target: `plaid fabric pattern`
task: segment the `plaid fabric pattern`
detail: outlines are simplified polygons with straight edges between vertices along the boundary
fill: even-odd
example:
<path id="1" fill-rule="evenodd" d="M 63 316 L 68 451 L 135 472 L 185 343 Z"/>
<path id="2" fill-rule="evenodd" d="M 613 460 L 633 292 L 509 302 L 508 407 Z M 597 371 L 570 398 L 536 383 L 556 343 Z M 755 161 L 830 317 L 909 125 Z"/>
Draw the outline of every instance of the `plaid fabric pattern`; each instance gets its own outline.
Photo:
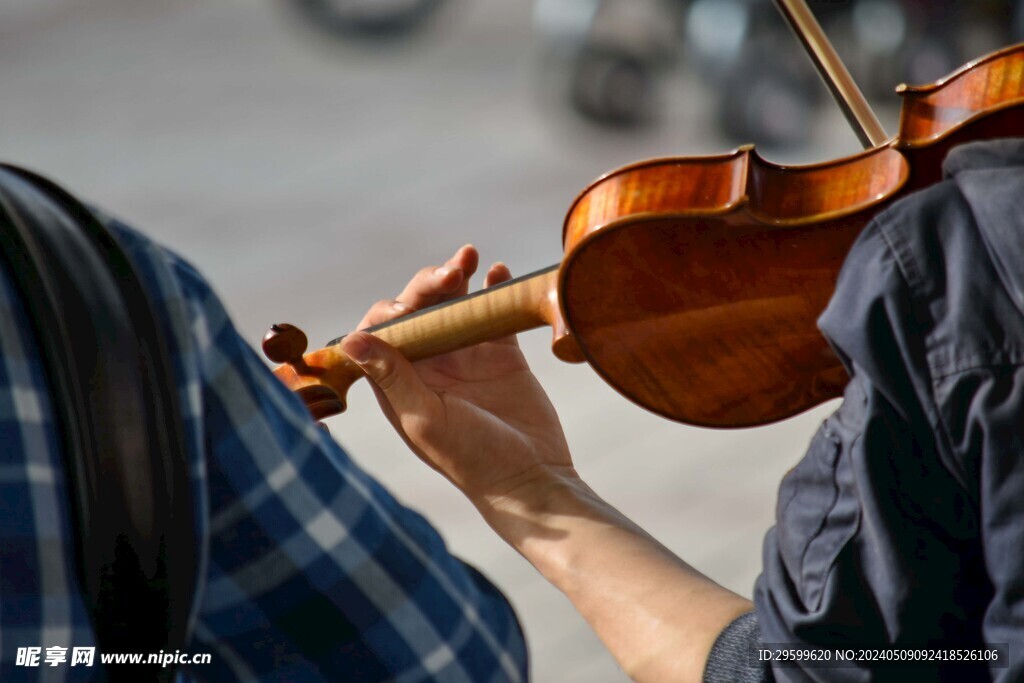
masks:
<path id="1" fill-rule="evenodd" d="M 438 534 L 420 515 L 400 505 L 309 418 L 300 401 L 284 388 L 235 330 L 218 299 L 193 267 L 114 220 L 109 222 L 135 257 L 157 305 L 174 362 L 192 467 L 199 531 L 209 544 L 202 557 L 191 652 L 210 652 L 213 663 L 183 668 L 178 681 L 519 681 L 528 678 L 524 637 L 509 603 L 482 575 L 450 555 Z M 0 271 L 0 680 L 102 680 L 102 667 L 68 666 L 28 668 L 15 664 L 18 647 L 87 647 L 96 645 L 75 580 L 66 491 L 52 407 L 24 309 Z"/>

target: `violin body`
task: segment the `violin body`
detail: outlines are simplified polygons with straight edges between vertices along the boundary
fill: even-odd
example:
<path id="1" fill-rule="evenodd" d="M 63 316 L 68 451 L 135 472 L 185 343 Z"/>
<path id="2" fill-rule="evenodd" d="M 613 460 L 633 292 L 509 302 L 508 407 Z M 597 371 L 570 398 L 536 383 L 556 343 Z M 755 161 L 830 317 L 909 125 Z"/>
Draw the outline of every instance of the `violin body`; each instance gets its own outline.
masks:
<path id="1" fill-rule="evenodd" d="M 719 157 L 652 160 L 619 169 L 597 180 L 576 199 L 565 221 L 558 296 L 566 324 L 583 356 L 608 383 L 637 403 L 665 417 L 706 427 L 744 427 L 779 421 L 841 394 L 846 381 L 844 370 L 815 325 L 829 298 L 848 249 L 870 218 L 901 195 L 938 181 L 947 151 L 963 141 L 1024 135 L 1024 44 L 990 54 L 929 87 L 896 89 L 904 98 L 899 134 L 884 145 L 835 162 L 789 168 L 768 163 L 749 146 Z"/>

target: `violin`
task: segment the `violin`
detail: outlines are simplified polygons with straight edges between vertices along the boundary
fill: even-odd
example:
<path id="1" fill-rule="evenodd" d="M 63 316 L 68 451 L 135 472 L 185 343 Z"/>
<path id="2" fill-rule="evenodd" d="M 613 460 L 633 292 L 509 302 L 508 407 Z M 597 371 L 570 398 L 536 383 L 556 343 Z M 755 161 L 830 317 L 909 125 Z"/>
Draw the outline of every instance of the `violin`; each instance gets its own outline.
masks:
<path id="1" fill-rule="evenodd" d="M 560 264 L 365 330 L 399 349 L 410 361 L 426 358 L 542 326 L 553 328 L 553 353 L 563 361 L 586 362 L 615 389 L 635 403 L 669 419 L 700 426 L 725 428 L 761 425 L 789 417 L 842 394 L 848 376 L 818 329 L 815 322 L 831 297 L 840 268 L 853 241 L 872 218 L 902 196 L 939 181 L 946 152 L 965 141 L 1024 135 L 1024 43 L 980 57 L 929 86 L 897 86 L 902 101 L 898 134 L 888 138 L 803 0 L 776 0 L 866 148 L 858 154 L 813 165 L 781 166 L 762 159 L 751 144 L 719 156 L 653 159 L 614 170 L 591 183 L 571 204 L 563 225 L 563 257 Z M 308 354 L 306 336 L 292 325 L 274 325 L 262 344 L 278 378 L 299 394 L 316 420 L 344 411 L 346 391 L 364 372 L 342 352 L 337 339 Z"/>

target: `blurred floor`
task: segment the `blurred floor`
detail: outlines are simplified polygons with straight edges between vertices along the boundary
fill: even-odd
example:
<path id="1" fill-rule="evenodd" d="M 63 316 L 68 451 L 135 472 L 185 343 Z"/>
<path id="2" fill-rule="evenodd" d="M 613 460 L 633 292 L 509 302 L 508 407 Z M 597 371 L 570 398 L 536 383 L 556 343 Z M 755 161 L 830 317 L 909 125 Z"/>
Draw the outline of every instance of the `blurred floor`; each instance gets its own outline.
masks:
<path id="1" fill-rule="evenodd" d="M 0 157 L 38 169 L 136 225 L 189 258 L 212 280 L 245 336 L 255 345 L 271 322 L 288 321 L 301 325 L 316 344 L 348 330 L 372 301 L 393 295 L 417 268 L 441 261 L 462 243 L 474 242 L 487 260 L 503 259 L 519 274 L 558 260 L 562 215 L 577 192 L 602 171 L 647 156 L 722 153 L 730 148 L 707 119 L 704 90 L 684 73 L 669 85 L 664 126 L 640 133 L 603 133 L 565 116 L 560 103 L 542 102 L 528 3 L 454 1 L 429 33 L 392 50 L 334 45 L 289 23 L 280 3 L 240 0 L 205 3 L 194 0 L 41 0 L 30 8 L 17 0 L 0 0 Z M 750 431 L 718 432 L 672 425 L 629 405 L 585 367 L 561 365 L 550 356 L 545 333 L 523 336 L 528 356 L 559 410 L 580 470 L 598 491 L 696 567 L 735 591 L 749 595 L 760 564 L 760 542 L 772 520 L 777 481 L 799 457 L 827 407 L 780 425 Z M 350 397 L 351 412 L 329 422 L 333 435 L 407 504 L 420 510 L 441 529 L 453 550 L 490 575 L 510 596 L 526 626 L 536 681 L 615 682 L 626 678 L 567 601 L 489 531 L 459 494 L 410 455 L 382 419 L 367 388 L 359 386 Z M 857 148 L 838 115 L 829 112 L 804 158 L 824 160 Z"/>

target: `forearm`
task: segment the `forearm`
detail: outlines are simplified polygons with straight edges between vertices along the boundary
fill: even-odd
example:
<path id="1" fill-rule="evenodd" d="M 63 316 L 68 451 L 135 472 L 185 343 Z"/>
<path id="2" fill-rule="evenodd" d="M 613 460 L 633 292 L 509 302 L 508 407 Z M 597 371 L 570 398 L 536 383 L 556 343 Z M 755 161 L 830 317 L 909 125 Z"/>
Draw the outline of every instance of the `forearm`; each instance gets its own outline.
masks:
<path id="1" fill-rule="evenodd" d="M 488 523 L 570 599 L 630 676 L 639 681 L 700 681 L 707 657 L 719 633 L 738 616 L 752 609 L 750 602 L 714 583 L 681 560 L 595 494 L 570 468 L 536 468 L 523 481 L 511 482 L 504 494 L 475 501 Z"/>

